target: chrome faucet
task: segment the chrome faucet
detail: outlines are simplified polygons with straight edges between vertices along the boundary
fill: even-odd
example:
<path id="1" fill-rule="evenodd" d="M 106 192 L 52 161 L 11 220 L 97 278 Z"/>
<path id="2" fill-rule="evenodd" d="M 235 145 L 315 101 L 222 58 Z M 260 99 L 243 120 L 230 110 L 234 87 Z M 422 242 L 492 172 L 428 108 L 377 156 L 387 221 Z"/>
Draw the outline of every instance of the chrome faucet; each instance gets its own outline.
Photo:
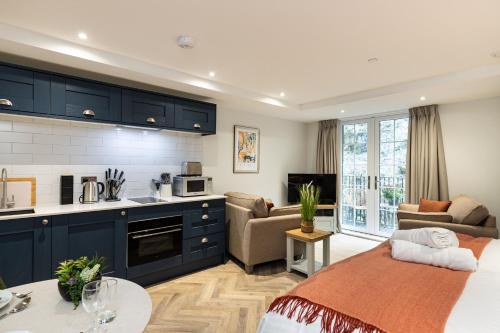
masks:
<path id="1" fill-rule="evenodd" d="M 1 172 L 2 185 L 3 185 L 2 197 L 0 203 L 0 209 L 4 209 L 7 208 L 7 169 L 5 168 L 3 168 Z"/>

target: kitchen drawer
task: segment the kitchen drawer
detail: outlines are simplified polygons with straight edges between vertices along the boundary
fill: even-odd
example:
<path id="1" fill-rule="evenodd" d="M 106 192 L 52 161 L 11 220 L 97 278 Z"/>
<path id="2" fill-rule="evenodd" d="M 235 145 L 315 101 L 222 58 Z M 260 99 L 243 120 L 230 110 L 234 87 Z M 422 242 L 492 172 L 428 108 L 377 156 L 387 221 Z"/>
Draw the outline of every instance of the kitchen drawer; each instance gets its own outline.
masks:
<path id="1" fill-rule="evenodd" d="M 0 65 L 0 98 L 2 101 L 0 108 L 1 112 L 26 113 L 41 113 L 45 114 L 49 112 L 50 106 L 50 76 L 45 74 L 35 72 L 14 67 Z"/>
<path id="2" fill-rule="evenodd" d="M 52 79 L 51 88 L 52 114 L 56 115 L 89 120 L 112 121 L 121 121 L 121 89 L 113 86 L 88 81 L 69 78 L 56 77 Z"/>
<path id="3" fill-rule="evenodd" d="M 122 106 L 123 104 L 122 117 L 124 122 L 129 124 L 141 126 L 167 128 L 174 128 L 174 103 L 170 98 L 161 95 L 132 90 L 123 89 L 122 94 Z"/>
<path id="4" fill-rule="evenodd" d="M 162 204 L 160 205 L 146 205 L 142 207 L 132 208 L 128 209 L 128 221 L 135 221 L 147 219 L 152 218 L 164 217 L 169 216 L 182 215 L 182 204 Z"/>
<path id="5" fill-rule="evenodd" d="M 201 133 L 215 133 L 216 129 L 216 106 L 213 104 L 180 100 L 175 103 L 175 126 L 177 129 L 188 130 Z"/>
<path id="6" fill-rule="evenodd" d="M 205 214 L 192 213 L 184 215 L 183 228 L 183 238 L 185 239 L 213 233 L 222 232 L 224 231 L 224 215 L 225 215 L 223 210 L 219 210 Z"/>
<path id="7" fill-rule="evenodd" d="M 220 233 L 205 235 L 189 239 L 183 241 L 183 259 L 184 263 L 211 257 L 214 256 L 223 254 L 225 249 L 225 236 L 224 232 Z"/>
<path id="8" fill-rule="evenodd" d="M 188 202 L 184 204 L 184 210 L 187 211 L 196 211 L 205 212 L 208 210 L 206 209 L 211 210 L 215 209 L 216 210 L 225 209 L 225 199 L 217 199 L 213 200 L 202 200 L 198 201 Z"/>

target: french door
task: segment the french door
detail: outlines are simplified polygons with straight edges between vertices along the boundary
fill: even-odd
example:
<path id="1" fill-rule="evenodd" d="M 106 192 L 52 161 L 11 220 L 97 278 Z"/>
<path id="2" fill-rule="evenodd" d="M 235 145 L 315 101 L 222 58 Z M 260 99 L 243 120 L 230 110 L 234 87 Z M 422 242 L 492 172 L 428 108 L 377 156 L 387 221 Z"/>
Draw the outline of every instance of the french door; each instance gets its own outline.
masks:
<path id="1" fill-rule="evenodd" d="M 396 212 L 398 205 L 405 199 L 405 183 L 408 128 L 408 115 L 391 116 L 341 122 L 340 138 L 342 159 L 341 168 L 341 177 L 340 220 L 343 229 L 362 232 L 384 236 L 390 235 L 397 227 Z"/>

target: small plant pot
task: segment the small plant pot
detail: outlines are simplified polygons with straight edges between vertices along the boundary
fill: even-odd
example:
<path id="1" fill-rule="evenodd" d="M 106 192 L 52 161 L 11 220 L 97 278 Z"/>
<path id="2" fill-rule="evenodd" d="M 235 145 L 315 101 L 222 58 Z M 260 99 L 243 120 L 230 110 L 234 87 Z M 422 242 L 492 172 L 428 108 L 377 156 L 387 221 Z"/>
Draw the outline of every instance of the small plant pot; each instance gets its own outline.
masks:
<path id="1" fill-rule="evenodd" d="M 69 294 L 68 289 L 59 282 L 58 283 L 58 290 L 61 296 L 64 300 L 68 302 L 72 302 L 71 297 Z M 102 279 L 102 275 L 100 274 L 99 273 L 93 281 L 101 280 Z M 81 299 L 81 295 L 80 297 L 79 302 Z M 80 293 L 81 294 L 81 290 Z"/>
<path id="2" fill-rule="evenodd" d="M 313 221 L 308 221 L 302 220 L 301 223 L 301 231 L 305 233 L 312 233 L 314 230 L 314 225 Z"/>

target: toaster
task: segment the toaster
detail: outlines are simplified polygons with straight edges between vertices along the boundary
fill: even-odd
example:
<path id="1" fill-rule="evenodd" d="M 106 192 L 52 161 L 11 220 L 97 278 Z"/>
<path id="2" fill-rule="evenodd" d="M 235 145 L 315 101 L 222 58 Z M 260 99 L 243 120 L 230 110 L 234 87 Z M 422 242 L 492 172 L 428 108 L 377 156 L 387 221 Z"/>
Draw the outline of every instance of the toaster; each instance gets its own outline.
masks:
<path id="1" fill-rule="evenodd" d="M 201 162 L 197 162 L 185 161 L 181 163 L 181 175 L 184 176 L 201 176 L 202 174 L 202 166 Z"/>

